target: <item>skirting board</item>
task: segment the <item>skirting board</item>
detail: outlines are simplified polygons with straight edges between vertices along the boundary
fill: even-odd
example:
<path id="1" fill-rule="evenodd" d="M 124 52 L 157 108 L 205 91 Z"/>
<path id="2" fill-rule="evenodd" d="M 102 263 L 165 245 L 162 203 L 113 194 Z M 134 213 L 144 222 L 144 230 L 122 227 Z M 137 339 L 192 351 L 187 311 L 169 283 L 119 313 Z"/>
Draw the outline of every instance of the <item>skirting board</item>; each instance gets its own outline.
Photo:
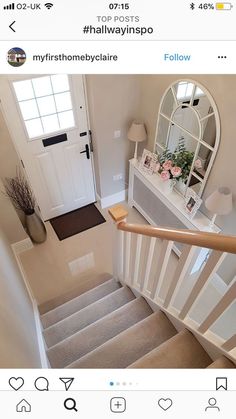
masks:
<path id="1" fill-rule="evenodd" d="M 123 201 L 127 200 L 127 198 L 128 190 L 126 189 L 117 193 L 110 195 L 106 197 L 102 198 L 97 195 L 97 197 L 101 204 L 101 208 L 103 209 L 116 204 Z"/>

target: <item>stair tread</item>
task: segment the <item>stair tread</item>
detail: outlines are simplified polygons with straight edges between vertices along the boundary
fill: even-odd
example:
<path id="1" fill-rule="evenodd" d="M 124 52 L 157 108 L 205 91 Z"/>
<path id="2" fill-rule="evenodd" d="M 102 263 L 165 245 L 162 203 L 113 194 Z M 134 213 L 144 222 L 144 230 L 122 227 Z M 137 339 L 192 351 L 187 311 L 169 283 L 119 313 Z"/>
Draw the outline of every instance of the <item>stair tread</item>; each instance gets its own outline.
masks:
<path id="1" fill-rule="evenodd" d="M 63 368 L 86 354 L 123 331 L 151 314 L 152 310 L 145 300 L 141 296 L 121 307 L 68 338 L 50 348 L 47 352 L 48 358 L 50 363 L 53 368 Z"/>
<path id="2" fill-rule="evenodd" d="M 191 332 L 185 329 L 161 345 L 130 365 L 129 368 L 206 368 L 212 361 L 209 356 Z"/>
<path id="3" fill-rule="evenodd" d="M 71 315 L 87 306 L 92 303 L 118 289 L 121 287 L 121 284 L 114 279 L 109 279 L 109 280 L 88 291 L 61 305 L 46 313 L 41 316 L 41 321 L 45 329 Z"/>
<path id="4" fill-rule="evenodd" d="M 223 356 L 221 356 L 208 366 L 207 368 L 236 368 L 235 364 L 227 358 Z"/>
<path id="5" fill-rule="evenodd" d="M 39 312 L 42 315 L 65 303 L 78 296 L 83 294 L 91 289 L 96 287 L 107 281 L 112 278 L 112 275 L 108 273 L 103 273 L 101 274 L 97 274 L 88 278 L 82 280 L 77 286 L 66 292 L 43 303 L 38 306 Z"/>
<path id="6" fill-rule="evenodd" d="M 86 327 L 101 318 L 127 303 L 135 298 L 133 292 L 126 286 L 114 291 L 106 296 L 91 304 L 79 311 L 51 326 L 43 331 L 44 337 L 48 348 L 54 345 Z"/>
<path id="7" fill-rule="evenodd" d="M 125 368 L 133 362 L 144 355 L 151 350 L 176 334 L 176 330 L 165 314 L 161 312 L 157 312 L 152 314 L 143 320 L 106 342 L 102 345 L 73 363 L 67 366 L 67 368 Z"/>

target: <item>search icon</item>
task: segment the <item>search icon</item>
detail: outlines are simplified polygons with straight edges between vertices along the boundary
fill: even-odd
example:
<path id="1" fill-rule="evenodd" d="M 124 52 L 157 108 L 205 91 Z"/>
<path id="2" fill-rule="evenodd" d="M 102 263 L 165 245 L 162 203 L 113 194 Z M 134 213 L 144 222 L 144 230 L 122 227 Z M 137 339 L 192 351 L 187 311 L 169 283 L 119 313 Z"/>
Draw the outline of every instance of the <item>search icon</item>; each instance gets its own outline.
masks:
<path id="1" fill-rule="evenodd" d="M 68 410 L 75 410 L 76 412 L 78 411 L 76 407 L 76 403 L 75 399 L 71 398 L 67 398 L 64 402 L 64 407 Z"/>

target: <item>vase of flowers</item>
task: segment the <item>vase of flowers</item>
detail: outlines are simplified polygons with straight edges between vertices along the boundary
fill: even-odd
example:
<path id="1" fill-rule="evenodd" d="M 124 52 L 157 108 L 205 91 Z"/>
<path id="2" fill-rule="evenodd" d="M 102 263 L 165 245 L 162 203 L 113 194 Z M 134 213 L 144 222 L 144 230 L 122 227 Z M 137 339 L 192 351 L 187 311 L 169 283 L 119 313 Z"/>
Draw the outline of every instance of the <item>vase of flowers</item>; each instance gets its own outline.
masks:
<path id="1" fill-rule="evenodd" d="M 167 147 L 158 157 L 158 161 L 156 170 L 160 175 L 161 179 L 165 185 L 166 181 L 171 185 L 167 189 L 172 190 L 175 185 L 183 194 L 186 187 L 186 183 L 191 167 L 194 156 L 194 153 L 186 150 L 184 143 L 184 138 L 181 137 L 178 146 L 173 153 Z"/>
<path id="2" fill-rule="evenodd" d="M 27 181 L 21 172 L 18 169 L 15 178 L 7 178 L 5 182 L 5 194 L 9 197 L 13 204 L 16 209 L 22 211 L 25 215 L 25 223 L 27 232 L 33 242 L 37 243 L 41 243 L 45 241 L 47 235 L 45 225 L 41 219 L 35 211 L 35 203 L 36 203 L 34 195 Z"/>

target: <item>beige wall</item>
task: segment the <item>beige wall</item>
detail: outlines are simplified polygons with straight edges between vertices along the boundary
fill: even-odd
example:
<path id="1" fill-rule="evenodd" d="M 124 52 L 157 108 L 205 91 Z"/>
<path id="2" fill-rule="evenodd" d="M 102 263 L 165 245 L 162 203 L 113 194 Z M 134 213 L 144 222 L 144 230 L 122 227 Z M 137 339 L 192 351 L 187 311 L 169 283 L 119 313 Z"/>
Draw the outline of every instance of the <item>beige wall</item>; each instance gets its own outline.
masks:
<path id="1" fill-rule="evenodd" d="M 90 75 L 86 77 L 91 126 L 93 134 L 95 167 L 97 180 L 97 189 L 98 193 L 102 198 L 119 192 L 127 187 L 122 181 L 113 181 L 113 175 L 122 173 L 127 184 L 128 180 L 128 160 L 133 155 L 134 149 L 134 145 L 127 140 L 127 131 L 132 120 L 139 117 L 140 97 L 140 85 L 139 76 L 123 75 Z M 121 138 L 116 140 L 114 137 L 114 130 L 121 130 Z"/>
<path id="2" fill-rule="evenodd" d="M 207 88 L 213 97 L 217 105 L 219 111 L 221 123 L 221 141 L 219 150 L 212 170 L 207 183 L 203 197 L 203 200 L 219 186 L 227 186 L 231 188 L 235 201 L 236 195 L 235 168 L 236 142 L 235 133 L 236 98 L 234 93 L 236 90 L 236 75 L 188 75 L 187 77 L 197 81 Z M 167 87 L 174 81 L 186 77 L 186 75 L 151 75 L 151 76 L 141 76 L 141 115 L 147 125 L 148 131 L 148 148 L 153 151 L 157 115 L 161 98 Z M 236 234 L 236 210 L 234 205 L 234 209 L 230 215 L 223 217 L 218 217 L 217 222 L 222 228 L 225 233 Z M 236 256 L 228 256 L 225 262 L 222 266 L 219 272 L 228 283 L 236 273 Z M 203 204 L 202 211 L 208 214 Z"/>
<path id="3" fill-rule="evenodd" d="M 3 227 L 5 233 L 7 237 L 10 241 L 12 243 L 22 240 L 27 237 L 17 214 L 9 199 L 4 196 L 1 192 L 4 191 L 3 183 L 5 178 L 14 176 L 16 172 L 16 168 L 20 163 L 9 134 L 5 121 L 1 112 L 0 113 L 0 192 L 0 221 Z"/>
<path id="4" fill-rule="evenodd" d="M 20 273 L 16 263 L 9 244 L 0 229 L 0 293 L 1 297 L 0 304 L 0 368 L 40 368 L 40 357 L 37 343 L 37 339 L 33 312 L 32 305 L 29 298 Z"/>

